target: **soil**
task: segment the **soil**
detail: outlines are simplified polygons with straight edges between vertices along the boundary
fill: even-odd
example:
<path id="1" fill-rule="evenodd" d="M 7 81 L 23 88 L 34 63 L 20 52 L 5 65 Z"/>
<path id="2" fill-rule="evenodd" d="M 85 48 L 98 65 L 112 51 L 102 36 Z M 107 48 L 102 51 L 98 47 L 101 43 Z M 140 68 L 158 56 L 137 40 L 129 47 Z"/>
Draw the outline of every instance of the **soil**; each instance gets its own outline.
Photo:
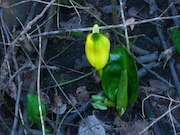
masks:
<path id="1" fill-rule="evenodd" d="M 112 9 L 112 4 L 115 0 L 96 1 L 94 0 L 68 1 L 62 0 L 59 6 L 55 5 L 50 7 L 44 14 L 40 14 L 50 2 L 35 1 L 19 3 L 19 0 L 10 1 L 6 0 L 2 0 L 0 12 L 1 17 L 0 60 L 1 67 L 0 72 L 0 135 L 43 134 L 37 125 L 28 119 L 27 112 L 27 94 L 37 94 L 37 84 L 40 84 L 40 89 L 41 99 L 45 105 L 46 111 L 45 126 L 48 131 L 46 134 L 54 134 L 73 135 L 77 134 L 86 135 L 96 134 L 119 135 L 123 134 L 130 135 L 136 135 L 140 134 L 147 135 L 162 135 L 179 134 L 180 130 L 179 104 L 180 92 L 180 85 L 179 81 L 180 75 L 180 56 L 175 48 L 171 38 L 173 28 L 179 28 L 180 20 L 179 16 L 180 10 L 180 2 L 157 0 L 123 0 L 123 9 L 126 21 L 130 21 L 130 23 L 140 22 L 134 25 L 127 26 L 129 39 L 131 46 L 131 51 L 137 64 L 139 77 L 139 93 L 137 101 L 127 109 L 123 116 L 119 117 L 116 108 L 112 107 L 107 110 L 100 110 L 93 108 L 91 96 L 97 94 L 104 94 L 101 85 L 101 81 L 95 69 L 91 66 L 86 58 L 85 51 L 85 44 L 86 36 L 92 31 L 86 28 L 90 28 L 96 23 L 104 27 L 106 22 L 105 30 L 100 27 L 100 32 L 108 36 L 111 42 L 111 50 L 118 45 L 126 44 L 117 33 L 120 29 L 115 29 L 116 23 L 115 18 L 111 15 L 115 13 Z M 119 1 L 117 1 L 117 8 L 118 24 L 123 24 L 120 11 Z M 41 58 L 40 82 L 37 82 L 38 70 L 38 59 Z M 39 52 L 39 42 L 42 46 L 42 53 L 40 58 Z M 34 20 L 38 14 L 43 15 L 35 21 Z M 153 18 L 157 19 L 153 21 L 148 21 Z M 38 33 L 44 33 L 43 37 Z M 92 125 L 91 131 L 88 125 Z M 77 4 L 82 4 L 82 8 Z M 9 19 L 10 15 L 14 18 Z M 143 24 L 141 21 L 147 21 Z M 125 29 L 120 27 L 121 31 Z M 57 81 L 59 86 L 55 85 Z M 165 19 L 162 17 L 170 17 Z M 30 27 L 26 27 L 29 23 Z M 84 124 L 85 120 L 88 123 Z M 98 20 L 97 17 L 103 21 Z"/>

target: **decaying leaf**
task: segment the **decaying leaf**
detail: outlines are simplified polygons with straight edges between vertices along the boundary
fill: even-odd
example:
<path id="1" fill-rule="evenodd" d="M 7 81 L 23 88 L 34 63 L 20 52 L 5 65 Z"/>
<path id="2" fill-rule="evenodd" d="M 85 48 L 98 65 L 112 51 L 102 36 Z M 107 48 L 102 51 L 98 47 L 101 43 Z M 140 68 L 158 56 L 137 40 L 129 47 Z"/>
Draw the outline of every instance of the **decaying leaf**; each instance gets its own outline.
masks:
<path id="1" fill-rule="evenodd" d="M 77 88 L 76 93 L 78 97 L 79 104 L 83 104 L 81 103 L 88 101 L 90 99 L 90 95 L 86 88 L 86 86 L 81 86 Z"/>
<path id="2" fill-rule="evenodd" d="M 93 78 L 95 79 L 95 83 L 100 83 L 101 79 L 101 78 L 98 73 L 99 72 L 93 72 Z"/>
<path id="3" fill-rule="evenodd" d="M 67 109 L 67 104 L 62 104 L 62 105 L 58 107 L 58 106 L 53 105 L 48 109 L 51 111 L 56 114 L 64 114 Z"/>
<path id="4" fill-rule="evenodd" d="M 54 101 L 56 106 L 61 107 L 63 105 L 60 95 L 54 95 Z"/>
<path id="5" fill-rule="evenodd" d="M 157 94 L 163 94 L 158 92 L 159 91 L 163 91 L 161 92 L 166 91 L 168 91 L 169 88 L 167 84 L 163 83 L 162 81 L 156 80 L 149 80 L 150 87 L 156 88 L 156 91 L 153 91 Z"/>
<path id="6" fill-rule="evenodd" d="M 15 99 L 16 98 L 16 94 L 17 88 L 14 82 L 11 82 L 8 86 L 6 90 L 6 92 L 10 97 Z"/>
<path id="7" fill-rule="evenodd" d="M 85 119 L 86 123 L 84 123 L 84 121 L 81 122 L 78 129 L 78 134 L 83 135 L 106 135 L 106 132 L 100 121 L 100 119 L 99 121 L 95 115 L 91 115 L 89 116 Z"/>
<path id="8" fill-rule="evenodd" d="M 51 101 L 50 103 L 50 99 L 48 95 L 43 92 L 41 92 L 40 95 L 41 100 L 42 100 L 46 107 L 49 105 L 50 105 Z"/>
<path id="9" fill-rule="evenodd" d="M 135 22 L 135 18 L 131 17 L 133 18 L 129 18 L 127 21 L 126 19 L 126 23 L 134 23 Z M 133 30 L 135 26 L 136 25 L 130 25 L 130 29 Z"/>
<path id="10" fill-rule="evenodd" d="M 74 96 L 70 93 L 68 95 L 71 101 L 75 106 L 78 102 Z"/>

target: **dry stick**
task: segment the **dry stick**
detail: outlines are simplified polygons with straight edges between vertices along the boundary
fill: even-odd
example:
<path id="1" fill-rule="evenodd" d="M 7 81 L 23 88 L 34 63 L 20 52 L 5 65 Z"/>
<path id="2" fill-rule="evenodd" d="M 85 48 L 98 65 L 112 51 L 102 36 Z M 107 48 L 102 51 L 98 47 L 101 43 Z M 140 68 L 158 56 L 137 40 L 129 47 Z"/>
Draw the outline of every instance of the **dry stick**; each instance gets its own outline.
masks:
<path id="1" fill-rule="evenodd" d="M 40 75 L 41 71 L 40 73 L 41 65 L 42 53 L 41 52 L 42 48 L 41 50 L 42 43 L 41 45 L 42 40 L 40 36 L 39 39 L 39 55 L 40 53 L 39 58 L 38 66 L 37 79 L 37 88 L 38 100 L 38 104 L 40 115 L 41 124 L 42 130 L 43 135 L 45 135 L 45 129 L 43 117 L 42 114 L 43 116 L 42 111 L 41 105 L 40 92 Z M 40 34 L 40 29 L 38 29 L 38 30 Z"/>
<path id="2" fill-rule="evenodd" d="M 128 34 L 127 27 L 124 14 L 123 7 L 122 0 L 119 0 L 120 4 L 121 15 L 124 27 L 126 40 L 126 46 L 128 50 L 129 51 L 130 51 L 129 40 Z"/>
<path id="3" fill-rule="evenodd" d="M 63 29 L 56 31 L 46 32 L 39 34 L 35 34 L 30 37 L 33 38 L 40 36 L 44 36 L 56 34 L 67 32 L 72 32 L 87 31 L 92 31 L 93 27 L 89 27 L 85 28 L 71 29 Z M 180 15 L 175 15 L 177 16 L 162 17 L 158 17 L 150 19 L 143 20 L 141 21 L 137 21 L 133 23 L 126 23 L 126 26 L 135 25 L 146 23 L 155 21 L 160 20 L 167 20 L 171 19 L 180 18 Z M 103 30 L 108 29 L 112 29 L 124 27 L 124 25 L 122 24 L 118 24 L 120 25 L 112 25 L 104 26 L 100 26 L 99 29 Z"/>
<path id="4" fill-rule="evenodd" d="M 171 121 L 174 133 L 174 135 L 178 135 L 177 134 L 174 122 L 173 121 L 172 114 L 173 113 L 169 112 L 169 116 Z M 170 110 L 173 102 L 171 101 L 173 100 L 170 100 L 170 102 L 168 108 Z M 169 96 L 168 96 L 170 99 L 173 99 Z"/>
<path id="5" fill-rule="evenodd" d="M 19 116 L 22 124 L 25 125 L 23 118 L 22 112 L 20 108 L 19 109 Z M 24 134 L 27 135 L 27 133 L 26 129 L 22 129 L 24 130 Z M 20 129 L 19 130 L 20 132 Z"/>
<path id="6" fill-rule="evenodd" d="M 18 88 L 16 100 L 15 107 L 15 114 L 16 117 L 15 116 L 14 118 L 13 127 L 12 128 L 11 135 L 14 135 L 16 131 L 18 120 L 19 119 L 15 118 L 19 116 L 18 115 L 19 105 L 21 93 L 22 88 L 21 90 L 22 86 L 22 83 L 21 78 L 19 73 L 17 76 L 18 84 Z M 16 70 L 18 70 L 19 67 L 18 66 L 17 61 L 15 56 L 14 55 L 12 56 L 14 64 Z"/>
<path id="7" fill-rule="evenodd" d="M 8 8 L 16 6 L 20 4 L 21 4 L 33 1 L 36 2 L 42 3 L 48 5 L 49 3 L 49 2 L 38 0 L 24 0 L 26 1 L 21 1 L 9 6 L 3 6 L 5 5 L 2 6 L 1 4 L 1 7 L 6 8 Z M 58 6 L 62 7 L 69 8 L 69 9 L 74 8 L 73 6 L 65 5 L 64 4 L 52 3 L 53 6 Z M 75 8 L 82 9 L 92 9 L 89 7 L 83 7 L 75 6 Z"/>

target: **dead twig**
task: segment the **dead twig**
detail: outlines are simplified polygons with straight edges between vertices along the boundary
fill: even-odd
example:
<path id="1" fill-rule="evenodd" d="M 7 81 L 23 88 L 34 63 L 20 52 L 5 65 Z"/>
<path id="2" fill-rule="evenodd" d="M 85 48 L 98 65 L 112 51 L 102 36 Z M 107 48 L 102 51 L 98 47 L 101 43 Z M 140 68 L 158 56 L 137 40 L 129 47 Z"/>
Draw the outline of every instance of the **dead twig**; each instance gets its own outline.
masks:
<path id="1" fill-rule="evenodd" d="M 21 4 L 34 1 L 35 2 L 36 2 L 48 5 L 50 3 L 45 1 L 39 0 L 24 0 L 26 1 L 21 1 L 9 6 L 4 6 L 4 5 L 0 7 L 6 8 L 10 8 Z M 76 7 L 74 8 L 83 9 L 90 9 L 90 7 L 85 7 L 73 6 L 63 5 L 65 4 L 52 3 L 53 6 L 58 6 L 68 8 L 70 9 Z"/>
<path id="2" fill-rule="evenodd" d="M 33 38 L 40 36 L 44 36 L 56 34 L 68 32 L 72 32 L 87 31 L 92 31 L 93 27 L 89 27 L 85 28 L 71 29 L 63 29 L 56 31 L 46 32 L 39 34 L 35 34 L 30 37 Z M 160 20 L 168 20 L 173 19 L 180 18 L 180 15 L 175 15 L 177 16 L 160 17 L 157 17 L 150 19 L 143 20 L 134 22 L 135 23 L 126 23 L 126 26 L 135 25 L 146 23 L 155 21 Z M 117 25 L 112 25 L 104 26 L 100 26 L 99 29 L 103 30 L 110 29 L 114 29 L 124 27 L 124 24 L 121 24 Z"/>
<path id="3" fill-rule="evenodd" d="M 42 39 L 43 38 L 39 37 L 39 55 L 40 53 L 39 58 L 38 66 L 37 77 L 37 87 L 38 101 L 38 105 L 40 116 L 42 131 L 43 135 L 45 135 L 45 127 L 43 117 L 41 105 L 40 92 L 40 76 L 41 70 L 40 72 L 41 67 L 40 69 L 41 65 L 42 53 Z M 40 33 L 41 33 L 39 28 L 38 31 Z"/>

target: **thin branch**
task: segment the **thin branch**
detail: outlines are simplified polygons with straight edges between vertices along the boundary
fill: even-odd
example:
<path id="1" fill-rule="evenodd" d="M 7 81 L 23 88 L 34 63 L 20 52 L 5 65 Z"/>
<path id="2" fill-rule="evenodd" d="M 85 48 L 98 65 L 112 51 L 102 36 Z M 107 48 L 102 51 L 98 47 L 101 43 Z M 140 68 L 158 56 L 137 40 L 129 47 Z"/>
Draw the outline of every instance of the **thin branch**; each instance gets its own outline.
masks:
<path id="1" fill-rule="evenodd" d="M 31 36 L 31 38 L 34 38 L 40 36 L 44 36 L 56 34 L 68 32 L 72 32 L 87 31 L 92 31 L 93 27 L 89 27 L 85 28 L 71 29 L 63 29 L 55 31 L 40 33 L 42 34 L 36 34 Z M 180 18 L 180 15 L 175 15 L 177 16 L 160 17 L 158 17 L 150 19 L 143 20 L 134 22 L 135 23 L 126 23 L 126 26 L 135 25 L 146 23 L 155 21 L 160 20 L 167 20 L 171 19 Z M 104 26 L 100 26 L 99 29 L 103 30 L 108 29 L 112 29 L 124 27 L 124 24 L 121 24 L 117 25 L 112 25 Z"/>
<path id="2" fill-rule="evenodd" d="M 21 78 L 19 73 L 17 76 L 18 84 L 18 88 L 16 100 L 15 107 L 15 116 L 17 117 L 14 117 L 13 127 L 12 128 L 11 135 L 14 135 L 17 127 L 18 119 L 17 120 L 18 115 L 19 105 L 21 93 L 22 87 L 22 83 Z M 13 56 L 13 60 L 15 67 L 16 70 L 18 70 L 18 66 L 15 56 Z"/>
<path id="3" fill-rule="evenodd" d="M 45 135 L 45 129 L 43 117 L 41 105 L 40 92 L 40 76 L 41 70 L 40 72 L 41 66 L 41 61 L 42 57 L 41 52 L 42 51 L 41 48 L 42 39 L 43 38 L 39 37 L 39 55 L 40 53 L 39 58 L 38 66 L 37 79 L 37 86 L 38 100 L 38 104 L 40 115 L 41 124 L 42 128 L 43 135 Z M 40 34 L 40 29 L 38 29 L 38 30 Z"/>
<path id="4" fill-rule="evenodd" d="M 20 5 L 21 4 L 33 1 L 36 2 L 42 3 L 48 5 L 49 3 L 49 2 L 38 0 L 24 0 L 26 1 L 21 1 L 16 3 L 9 6 L 0 5 L 0 7 L 8 9 L 6 8 L 9 8 Z M 71 6 L 66 5 L 62 4 L 54 3 L 51 5 L 56 6 L 58 6 L 68 8 L 70 9 L 73 8 L 75 7 Z M 90 9 L 90 7 L 82 7 L 74 6 L 76 7 L 74 8 L 82 9 Z"/>
<path id="5" fill-rule="evenodd" d="M 121 15 L 124 27 L 125 34 L 126 42 L 126 46 L 128 50 L 129 51 L 130 51 L 129 40 L 128 34 L 127 27 L 124 14 L 123 7 L 122 0 L 119 0 L 120 6 Z"/>
<path id="6" fill-rule="evenodd" d="M 170 119 L 172 124 L 173 132 L 174 130 L 174 135 L 178 135 L 177 134 L 174 122 L 173 121 L 172 114 L 173 113 L 169 112 Z M 170 101 L 168 108 L 170 111 L 173 101 L 170 99 L 172 99 L 169 95 Z"/>

